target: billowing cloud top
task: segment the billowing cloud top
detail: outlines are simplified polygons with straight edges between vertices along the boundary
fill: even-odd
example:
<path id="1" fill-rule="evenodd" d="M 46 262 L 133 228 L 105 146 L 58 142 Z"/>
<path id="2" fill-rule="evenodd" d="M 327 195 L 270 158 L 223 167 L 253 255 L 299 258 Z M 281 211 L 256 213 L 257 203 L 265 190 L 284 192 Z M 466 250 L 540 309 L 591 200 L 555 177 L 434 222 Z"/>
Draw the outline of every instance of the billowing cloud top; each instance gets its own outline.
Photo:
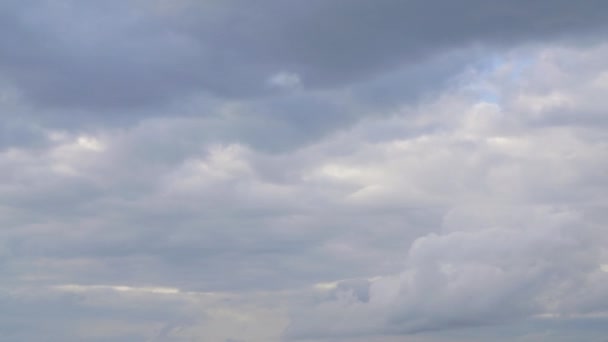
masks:
<path id="1" fill-rule="evenodd" d="M 604 342 L 608 331 L 608 254 L 606 189 L 608 185 L 608 44 L 608 3 L 602 1 L 360 0 L 260 1 L 224 0 L 77 1 L 7 0 L 0 4 L 0 180 L 0 335 L 3 341 L 208 341 L 212 342 L 339 341 L 522 341 Z"/>

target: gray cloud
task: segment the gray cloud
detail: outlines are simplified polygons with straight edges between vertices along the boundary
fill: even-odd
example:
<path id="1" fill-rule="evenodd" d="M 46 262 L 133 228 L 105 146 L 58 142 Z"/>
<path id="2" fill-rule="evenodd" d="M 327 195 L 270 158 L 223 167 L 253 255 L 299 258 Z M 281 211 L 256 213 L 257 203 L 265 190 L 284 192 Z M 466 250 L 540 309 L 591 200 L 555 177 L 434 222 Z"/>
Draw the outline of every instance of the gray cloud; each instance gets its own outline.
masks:
<path id="1" fill-rule="evenodd" d="M 4 1 L 0 25 L 0 167 L 0 302 L 0 334 L 12 341 L 51 339 L 70 341 L 404 341 L 603 341 L 608 294 L 604 288 L 608 267 L 606 244 L 606 130 L 607 48 L 603 42 L 605 6 L 598 2 L 499 2 L 461 1 L 458 5 L 435 1 L 318 1 L 302 2 L 264 1 L 254 8 L 242 1 L 157 1 L 92 2 Z"/>
<path id="2" fill-rule="evenodd" d="M 131 126 L 148 117 L 200 116 L 213 118 L 205 123 L 204 134 L 208 140 L 243 143 L 275 152 L 299 147 L 337 130 L 348 128 L 362 118 L 386 114 L 405 104 L 435 96 L 453 85 L 454 77 L 462 68 L 483 62 L 487 56 L 523 42 L 535 43 L 552 38 L 597 37 L 603 29 L 603 4 L 573 5 L 566 2 L 490 4 L 467 1 L 455 6 L 425 1 L 378 1 L 372 5 L 357 1 L 318 1 L 290 5 L 277 1 L 266 1 L 255 9 L 240 1 L 204 2 L 178 1 L 171 5 L 164 2 L 111 1 L 101 4 L 67 1 L 11 2 L 2 4 L 8 18 L 4 22 L 0 68 L 5 82 L 3 90 L 11 95 L 2 101 L 15 107 L 13 113 L 43 126 L 77 131 L 101 126 Z M 286 89 L 273 86 L 270 81 L 280 74 L 294 75 L 299 80 L 298 87 Z M 22 140 L 5 138 L 5 144 L 22 144 Z M 438 15 L 448 10 L 451 16 Z"/>
<path id="3" fill-rule="evenodd" d="M 29 101 L 43 105 L 94 108 L 118 108 L 145 105 L 156 105 L 202 91 L 229 97 L 251 96 L 270 92 L 264 85 L 271 76 L 284 70 L 300 76 L 305 86 L 312 88 L 342 85 L 390 70 L 400 65 L 411 65 L 440 52 L 475 43 L 501 45 L 519 41 L 532 41 L 553 36 L 566 36 L 604 26 L 607 7 L 597 0 L 574 4 L 568 1 L 510 2 L 464 1 L 454 5 L 436 1 L 400 1 L 384 0 L 371 3 L 364 1 L 310 1 L 305 4 L 265 1 L 254 8 L 242 1 L 177 2 L 171 6 L 163 2 L 110 1 L 103 4 L 75 2 L 7 2 L 2 6 L 11 20 L 3 20 L 3 53 L 0 62 L 3 73 L 13 81 Z"/>

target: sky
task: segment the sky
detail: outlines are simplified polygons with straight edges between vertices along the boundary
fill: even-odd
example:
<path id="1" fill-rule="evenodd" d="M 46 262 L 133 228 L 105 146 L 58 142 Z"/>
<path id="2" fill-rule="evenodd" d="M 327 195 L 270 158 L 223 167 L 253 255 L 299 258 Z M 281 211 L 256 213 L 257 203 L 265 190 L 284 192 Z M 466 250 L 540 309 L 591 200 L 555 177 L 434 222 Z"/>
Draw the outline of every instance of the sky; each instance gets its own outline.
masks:
<path id="1" fill-rule="evenodd" d="M 0 6 L 0 340 L 7 342 L 468 342 L 608 342 L 608 108 L 608 2 L 597 0 L 255 0 L 2 0 Z"/>

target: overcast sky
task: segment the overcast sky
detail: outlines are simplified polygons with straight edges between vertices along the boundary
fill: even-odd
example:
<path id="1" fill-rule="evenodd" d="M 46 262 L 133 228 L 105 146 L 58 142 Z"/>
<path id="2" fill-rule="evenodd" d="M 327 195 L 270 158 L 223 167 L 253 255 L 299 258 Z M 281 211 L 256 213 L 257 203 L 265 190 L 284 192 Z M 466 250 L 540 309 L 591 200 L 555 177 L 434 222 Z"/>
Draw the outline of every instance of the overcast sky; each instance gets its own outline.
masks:
<path id="1" fill-rule="evenodd" d="M 608 1 L 593 0 L 1 0 L 0 9 L 0 339 L 4 342 L 451 342 L 608 342 L 608 14 Z"/>

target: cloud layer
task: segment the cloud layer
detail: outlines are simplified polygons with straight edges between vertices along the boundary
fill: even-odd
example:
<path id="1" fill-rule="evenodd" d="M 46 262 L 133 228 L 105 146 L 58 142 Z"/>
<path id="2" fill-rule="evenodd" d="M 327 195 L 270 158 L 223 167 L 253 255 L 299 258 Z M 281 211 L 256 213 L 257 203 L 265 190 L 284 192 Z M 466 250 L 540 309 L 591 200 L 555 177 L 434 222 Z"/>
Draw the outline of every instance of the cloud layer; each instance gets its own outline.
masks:
<path id="1" fill-rule="evenodd" d="M 606 91 L 608 87 L 608 45 L 602 40 L 608 7 L 599 1 L 462 1 L 457 4 L 443 1 L 263 1 L 255 7 L 243 1 L 131 1 L 88 3 L 72 1 L 7 1 L 0 5 L 0 219 L 0 333 L 6 341 L 361 341 L 584 341 L 605 342 L 608 307 L 608 252 L 605 245 L 608 132 Z"/>

